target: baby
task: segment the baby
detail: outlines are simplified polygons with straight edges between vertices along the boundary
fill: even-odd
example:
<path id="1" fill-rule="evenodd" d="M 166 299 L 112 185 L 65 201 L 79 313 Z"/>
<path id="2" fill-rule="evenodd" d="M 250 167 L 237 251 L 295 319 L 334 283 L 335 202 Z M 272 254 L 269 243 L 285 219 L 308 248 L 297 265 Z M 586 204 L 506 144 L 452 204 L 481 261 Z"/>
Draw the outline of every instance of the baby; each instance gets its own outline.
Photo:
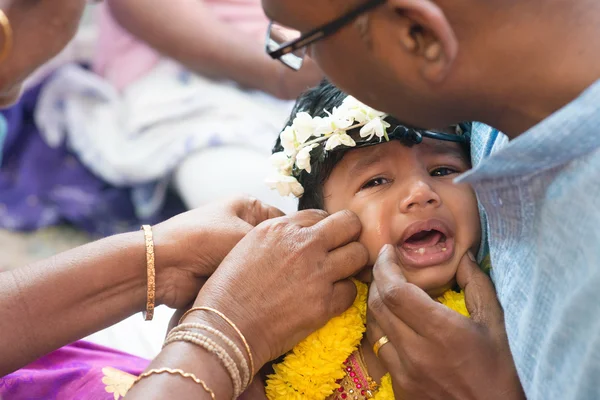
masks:
<path id="1" fill-rule="evenodd" d="M 410 128 L 348 96 L 325 81 L 299 98 L 288 124 L 276 144 L 272 161 L 279 172 L 267 182 L 282 195 L 294 194 L 299 198 L 299 209 L 322 209 L 331 214 L 347 208 L 359 216 L 363 227 L 359 241 L 368 249 L 372 267 L 381 248 L 386 244 L 394 244 L 398 250 L 402 271 L 408 281 L 420 287 L 435 299 L 456 286 L 455 277 L 459 262 L 467 252 L 477 253 L 481 237 L 481 228 L 476 197 L 470 186 L 453 183 L 454 178 L 471 168 L 469 149 L 470 123 L 432 132 Z M 378 382 L 386 372 L 367 343 L 350 357 L 356 359 L 354 376 L 349 376 L 340 383 L 340 389 L 330 398 L 369 398 L 363 389 L 368 381 Z M 366 283 L 371 281 L 371 267 L 366 267 L 356 278 Z M 357 384 L 357 376 L 367 377 L 365 384 Z"/>

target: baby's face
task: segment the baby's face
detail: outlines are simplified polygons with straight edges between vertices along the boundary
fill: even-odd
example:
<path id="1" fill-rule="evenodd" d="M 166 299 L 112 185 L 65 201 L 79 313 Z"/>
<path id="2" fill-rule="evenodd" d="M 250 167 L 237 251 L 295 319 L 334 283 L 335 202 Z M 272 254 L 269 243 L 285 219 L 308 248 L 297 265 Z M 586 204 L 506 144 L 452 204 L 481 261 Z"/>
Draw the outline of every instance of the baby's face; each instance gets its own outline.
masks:
<path id="1" fill-rule="evenodd" d="M 402 270 L 408 281 L 420 287 L 433 296 L 437 296 L 454 285 L 459 260 L 470 250 L 476 253 L 480 242 L 481 232 L 476 198 L 470 186 L 463 184 L 454 184 L 453 179 L 469 168 L 470 164 L 464 151 L 459 144 L 424 138 L 422 143 L 409 148 L 397 141 L 349 151 L 335 168 L 324 186 L 325 210 L 331 213 L 344 209 L 353 210 L 359 217 L 363 226 L 360 242 L 366 246 L 370 255 L 370 264 L 373 265 L 382 246 L 386 244 L 394 244 L 398 250 Z M 371 275 L 369 267 L 359 278 L 369 280 Z"/>

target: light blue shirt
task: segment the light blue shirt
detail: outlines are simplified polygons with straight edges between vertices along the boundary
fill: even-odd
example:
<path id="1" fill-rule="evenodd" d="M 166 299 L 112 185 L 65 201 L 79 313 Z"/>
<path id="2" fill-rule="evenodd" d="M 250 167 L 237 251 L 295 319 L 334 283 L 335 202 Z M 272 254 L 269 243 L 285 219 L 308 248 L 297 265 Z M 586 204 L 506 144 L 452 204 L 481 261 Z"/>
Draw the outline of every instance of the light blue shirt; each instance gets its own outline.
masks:
<path id="1" fill-rule="evenodd" d="M 459 179 L 473 185 L 487 214 L 493 279 L 504 311 L 509 341 L 523 386 L 529 399 L 600 399 L 600 80 L 577 99 L 507 145 Z"/>

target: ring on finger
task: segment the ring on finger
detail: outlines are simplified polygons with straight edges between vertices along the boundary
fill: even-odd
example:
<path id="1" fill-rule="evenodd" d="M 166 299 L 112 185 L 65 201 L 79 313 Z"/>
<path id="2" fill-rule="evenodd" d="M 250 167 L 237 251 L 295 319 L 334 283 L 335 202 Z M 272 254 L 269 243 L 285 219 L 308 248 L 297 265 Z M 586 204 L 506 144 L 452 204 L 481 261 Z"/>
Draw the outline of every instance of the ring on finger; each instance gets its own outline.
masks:
<path id="1" fill-rule="evenodd" d="M 379 357 L 379 352 L 382 347 L 386 344 L 390 342 L 388 337 L 384 335 L 378 340 L 377 340 L 373 346 L 373 351 L 376 356 Z"/>

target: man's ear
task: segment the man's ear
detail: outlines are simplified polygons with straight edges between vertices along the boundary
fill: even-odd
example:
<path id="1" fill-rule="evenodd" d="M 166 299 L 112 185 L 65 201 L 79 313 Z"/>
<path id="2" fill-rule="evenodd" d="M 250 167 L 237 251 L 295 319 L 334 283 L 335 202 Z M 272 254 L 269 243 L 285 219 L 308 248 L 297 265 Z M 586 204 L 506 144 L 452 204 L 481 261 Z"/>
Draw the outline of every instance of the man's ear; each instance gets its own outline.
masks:
<path id="1" fill-rule="evenodd" d="M 443 81 L 449 72 L 456 58 L 458 50 L 458 43 L 451 26 L 440 8 L 430 0 L 388 0 L 387 5 L 393 9 L 394 24 L 399 28 L 395 37 L 403 47 L 405 51 L 416 57 L 420 72 L 423 78 L 433 83 L 437 83 Z"/>

